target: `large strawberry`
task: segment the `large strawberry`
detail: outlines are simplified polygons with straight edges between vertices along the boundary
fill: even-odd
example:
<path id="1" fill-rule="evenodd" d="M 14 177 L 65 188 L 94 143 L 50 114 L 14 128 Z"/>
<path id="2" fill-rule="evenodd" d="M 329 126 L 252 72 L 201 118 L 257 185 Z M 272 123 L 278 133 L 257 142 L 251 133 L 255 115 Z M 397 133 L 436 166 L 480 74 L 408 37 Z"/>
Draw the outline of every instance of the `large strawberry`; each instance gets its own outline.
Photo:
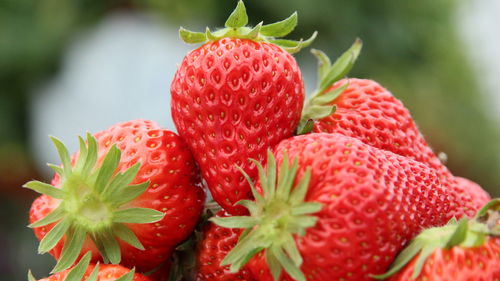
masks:
<path id="1" fill-rule="evenodd" d="M 209 223 L 204 229 L 202 238 L 198 245 L 196 275 L 196 281 L 230 281 L 234 280 L 247 281 L 253 281 L 255 280 L 249 270 L 245 267 L 234 273 L 229 270 L 229 266 L 221 266 L 220 264 L 224 257 L 235 247 L 242 232 L 242 230 L 237 228 L 230 229 L 219 226 L 213 223 Z M 228 217 L 229 215 L 225 211 L 221 211 L 216 214 L 217 217 Z"/>
<path id="2" fill-rule="evenodd" d="M 214 199 L 225 209 L 233 213 L 241 213 L 245 209 L 233 205 L 241 199 L 250 198 L 251 194 L 248 184 L 237 169 L 237 164 L 252 177 L 256 175 L 256 167 L 247 160 L 253 158 L 265 161 L 265 151 L 284 139 L 292 136 L 300 118 L 304 96 L 304 88 L 300 70 L 295 60 L 290 54 L 311 43 L 315 35 L 307 41 L 280 40 L 275 38 L 284 36 L 293 30 L 297 23 L 297 13 L 280 22 L 267 25 L 258 24 L 255 28 L 246 27 L 248 19 L 242 0 L 225 23 L 225 28 L 212 33 L 209 29 L 204 33 L 191 32 L 181 28 L 180 35 L 183 40 L 189 43 L 205 43 L 200 47 L 188 53 L 180 65 L 171 84 L 171 109 L 174 122 L 179 133 L 186 141 L 191 149 L 212 194 Z"/>
<path id="3" fill-rule="evenodd" d="M 446 187 L 442 186 L 434 170 L 424 164 L 388 151 L 375 148 L 353 138 L 338 134 L 319 133 L 299 136 L 282 141 L 275 149 L 276 163 L 271 154 L 268 159 L 267 173 L 260 167 L 259 192 L 254 190 L 255 201 L 246 200 L 239 203 L 249 209 L 250 216 L 222 218 L 212 218 L 214 222 L 224 227 L 237 228 L 247 228 L 237 246 L 227 255 L 222 264 L 231 264 L 231 270 L 239 270 L 254 254 L 259 253 L 248 265 L 257 280 L 277 280 L 280 275 L 282 280 L 316 280 L 320 281 L 339 280 L 372 280 L 371 275 L 384 272 L 404 245 L 424 228 L 446 224 L 447 214 L 452 211 L 461 210 Z M 291 166 L 288 159 L 296 159 Z M 281 276 L 282 267 L 287 272 Z"/>
<path id="4" fill-rule="evenodd" d="M 407 108 L 387 90 L 373 80 L 350 78 L 334 82 L 341 76 L 337 75 L 332 76 L 331 72 L 336 73 L 337 63 L 331 66 L 328 57 L 322 52 L 314 50 L 320 62 L 319 80 L 320 80 L 318 89 L 306 103 L 301 121 L 302 127 L 301 134 L 309 131 L 316 132 L 338 133 L 359 139 L 365 143 L 378 148 L 390 151 L 426 164 L 438 171 L 441 181 L 449 183 L 450 188 L 455 191 L 455 195 L 463 202 L 462 206 L 468 209 L 467 215 L 471 216 L 490 199 L 489 195 L 479 187 L 471 189 L 461 179 L 456 180 L 431 149 L 418 129 Z M 349 55 L 348 51 L 339 60 Z"/>
<path id="5" fill-rule="evenodd" d="M 51 185 L 35 181 L 29 182 L 24 186 L 44 194 L 34 201 L 30 213 L 30 221 L 37 237 L 40 241 L 39 253 L 50 252 L 58 261 L 54 273 L 72 265 L 82 252 L 93 251 L 93 261 L 101 260 L 122 264 L 129 267 L 136 266 L 139 271 L 147 271 L 155 267 L 169 257 L 173 247 L 188 237 L 194 228 L 202 211 L 205 196 L 194 160 L 187 147 L 180 137 L 150 121 L 137 120 L 117 124 L 93 136 L 88 134 L 87 143 L 80 137 L 80 150 L 71 159 L 65 146 L 56 138 L 52 138 L 62 159 L 62 167 L 51 165 L 57 173 Z"/>
<path id="6" fill-rule="evenodd" d="M 487 281 L 500 280 L 500 199 L 494 199 L 480 210 L 474 220 L 462 219 L 459 223 L 455 220 L 443 227 L 427 229 L 417 236 L 407 248 L 399 254 L 392 267 L 386 274 L 378 276 L 378 278 L 393 281 L 422 280 L 435 281 L 453 280 L 458 281 Z"/>
<path id="7" fill-rule="evenodd" d="M 151 280 L 145 276 L 127 268 L 119 265 L 112 265 L 108 264 L 104 265 L 96 264 L 89 264 L 91 256 L 88 252 L 76 266 L 45 278 L 37 280 L 39 281 L 81 281 L 85 279 L 87 281 L 149 281 Z M 35 279 L 31 273 L 29 273 L 28 278 L 29 281 L 35 281 Z"/>

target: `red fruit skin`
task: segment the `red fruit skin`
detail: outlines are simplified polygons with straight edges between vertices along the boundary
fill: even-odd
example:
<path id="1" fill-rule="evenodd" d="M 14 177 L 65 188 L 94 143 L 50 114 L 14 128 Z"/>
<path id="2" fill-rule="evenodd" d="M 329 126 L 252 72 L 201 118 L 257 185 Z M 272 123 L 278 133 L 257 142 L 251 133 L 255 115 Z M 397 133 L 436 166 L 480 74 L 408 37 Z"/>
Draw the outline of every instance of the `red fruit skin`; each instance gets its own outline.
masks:
<path id="1" fill-rule="evenodd" d="M 489 238 L 484 245 L 473 248 L 464 248 L 456 246 L 450 249 L 440 249 L 436 250 L 427 258 L 420 275 L 416 280 L 439 281 L 446 281 L 450 280 L 457 281 L 489 281 L 500 280 L 500 238 Z M 418 255 L 395 275 L 387 279 L 389 281 L 404 281 L 411 280 Z"/>
<path id="2" fill-rule="evenodd" d="M 205 196 L 194 160 L 188 148 L 181 138 L 172 132 L 161 128 L 156 123 L 146 120 L 135 120 L 114 125 L 108 129 L 95 134 L 99 146 L 98 163 L 102 162 L 107 151 L 115 143 L 122 152 L 122 156 L 118 169 L 122 172 L 137 162 L 141 162 L 141 167 L 136 177 L 131 184 L 137 184 L 149 180 L 150 184 L 147 190 L 140 196 L 127 204 L 127 206 L 150 208 L 165 212 L 165 217 L 161 221 L 149 224 L 126 224 L 134 232 L 145 248 L 144 252 L 120 241 L 122 256 L 121 264 L 130 268 L 135 267 L 140 272 L 145 272 L 151 270 L 170 257 L 173 247 L 187 238 L 194 229 L 202 212 Z M 40 220 L 58 206 L 58 200 L 42 195 L 35 200 L 30 211 L 30 223 Z M 93 251 L 92 261 L 96 262 L 101 259 L 93 242 L 88 237 L 83 247 L 81 256 L 89 250 Z M 43 227 L 34 228 L 35 235 L 40 241 L 55 224 L 51 224 Z M 61 254 L 65 237 L 50 252 L 57 260 Z M 52 181 L 52 185 L 59 186 L 59 177 L 56 173 Z M 74 163 L 78 156 L 76 153 L 72 158 Z"/>
<path id="3" fill-rule="evenodd" d="M 380 149 L 386 150 L 415 160 L 426 164 L 435 169 L 443 182 L 449 182 L 449 186 L 455 191 L 455 195 L 462 201 L 461 205 L 468 209 L 467 215 L 471 217 L 492 198 L 480 187 L 476 185 L 470 190 L 467 185 L 462 185 L 460 178 L 457 183 L 454 177 L 433 152 L 418 129 L 407 108 L 386 89 L 373 80 L 350 78 L 337 81 L 330 89 L 338 88 L 348 81 L 349 85 L 343 93 L 332 103 L 336 105 L 336 113 L 315 122 L 312 132 L 338 133 L 359 139 L 365 143 Z M 450 218 L 459 215 L 457 214 L 450 214 Z"/>
<path id="4" fill-rule="evenodd" d="M 442 185 L 435 171 L 424 164 L 396 154 L 370 146 L 357 139 L 334 133 L 315 133 L 295 137 L 282 141 L 275 149 L 274 153 L 279 167 L 286 150 L 290 159 L 299 158 L 299 168 L 296 180 L 296 184 L 308 167 L 311 167 L 311 178 L 305 200 L 323 203 L 323 208 L 316 214 L 318 221 L 315 226 L 307 229 L 305 237 L 296 237 L 297 246 L 304 260 L 301 269 L 308 280 L 327 281 L 334 280 L 357 281 L 372 280 L 371 274 L 383 274 L 407 242 L 425 228 L 443 225 L 447 223 L 447 214 L 452 211 L 461 212 L 453 209 L 458 203 L 451 201 L 450 191 Z M 267 267 L 264 253 L 260 252 L 248 265 L 256 280 L 273 280 Z M 287 274 L 283 274 L 281 280 L 292 280 Z"/>
<path id="5" fill-rule="evenodd" d="M 240 167 L 253 178 L 257 175 L 256 165 L 248 161 L 249 157 L 264 162 L 267 149 L 274 146 L 284 139 L 292 136 L 300 118 L 304 96 L 304 88 L 300 70 L 294 58 L 277 45 L 243 39 L 225 38 L 214 42 L 210 42 L 187 54 L 178 69 L 171 84 L 171 107 L 172 117 L 179 133 L 186 141 L 194 155 L 214 199 L 225 209 L 233 214 L 246 213 L 242 206 L 232 206 L 238 201 L 251 198 L 250 187 L 236 166 Z"/>
<path id="6" fill-rule="evenodd" d="M 101 264 L 99 266 L 98 281 L 113 281 L 117 279 L 130 271 L 131 270 L 127 268 L 119 265 Z M 64 281 L 70 270 L 70 269 L 63 271 L 46 278 L 40 279 L 37 281 Z M 149 278 L 139 273 L 135 273 L 134 276 L 133 281 L 152 281 Z M 90 264 L 88 267 L 84 276 L 84 279 L 88 278 L 96 265 Z"/>
<path id="7" fill-rule="evenodd" d="M 196 281 L 255 281 L 255 280 L 247 267 L 243 267 L 238 273 L 231 273 L 228 266 L 220 267 L 220 263 L 224 258 L 234 247 L 237 243 L 242 231 L 241 229 L 232 229 L 224 228 L 210 222 L 205 227 L 203 234 L 203 239 L 199 242 L 197 257 L 197 268 Z M 226 217 L 231 215 L 223 211 L 219 211 L 215 216 L 222 217 Z"/>

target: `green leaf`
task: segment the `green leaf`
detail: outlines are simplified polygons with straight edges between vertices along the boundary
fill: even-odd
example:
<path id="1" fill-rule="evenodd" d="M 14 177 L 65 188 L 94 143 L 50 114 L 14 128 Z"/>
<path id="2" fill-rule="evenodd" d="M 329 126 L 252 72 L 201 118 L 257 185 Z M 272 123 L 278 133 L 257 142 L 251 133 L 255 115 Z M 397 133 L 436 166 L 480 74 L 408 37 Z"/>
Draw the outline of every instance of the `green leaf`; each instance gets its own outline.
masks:
<path id="1" fill-rule="evenodd" d="M 297 135 L 302 135 L 311 132 L 314 126 L 314 120 L 308 117 L 309 118 L 301 119 L 301 120 L 299 125 L 297 129 Z"/>
<path id="2" fill-rule="evenodd" d="M 317 87 L 320 87 L 320 83 L 325 77 L 327 73 L 331 66 L 331 62 L 329 58 L 323 51 L 315 49 L 311 49 L 311 53 L 317 58 L 318 62 L 318 83 Z"/>
<path id="3" fill-rule="evenodd" d="M 323 94 L 321 94 L 317 96 L 310 100 L 310 103 L 316 105 L 326 105 L 330 104 L 342 94 L 347 88 L 349 84 L 349 81 L 341 86 Z M 334 113 L 330 112 L 328 116 Z"/>
<path id="4" fill-rule="evenodd" d="M 266 172 L 260 162 L 254 159 L 250 159 L 257 167 L 258 171 L 258 175 L 259 179 L 263 192 L 264 197 L 268 198 L 271 191 L 267 188 L 269 187 L 268 181 L 268 178 Z"/>
<path id="5" fill-rule="evenodd" d="M 99 267 L 100 267 L 99 263 L 97 263 L 89 276 L 86 280 L 87 281 L 97 281 L 99 271 Z"/>
<path id="6" fill-rule="evenodd" d="M 306 202 L 308 203 L 303 203 L 292 208 L 291 214 L 295 216 L 298 215 L 312 214 L 317 212 L 322 209 L 322 204 L 317 202 Z"/>
<path id="7" fill-rule="evenodd" d="M 115 143 L 109 150 L 104 159 L 102 165 L 99 169 L 97 177 L 94 188 L 96 192 L 101 193 L 103 192 L 106 186 L 117 168 L 120 161 L 121 156 L 121 152 Z"/>
<path id="8" fill-rule="evenodd" d="M 295 265 L 299 266 L 302 264 L 303 260 L 300 253 L 298 249 L 295 241 L 293 237 L 290 233 L 287 234 L 285 238 L 285 242 L 283 244 L 283 248 L 288 255 L 292 260 Z"/>
<path id="9" fill-rule="evenodd" d="M 304 281 L 306 280 L 304 275 L 301 271 L 299 267 L 286 255 L 285 254 L 281 248 L 276 246 L 272 246 L 269 250 L 270 250 L 272 255 L 274 255 L 286 272 L 294 279 L 298 281 Z"/>
<path id="10" fill-rule="evenodd" d="M 310 227 L 313 227 L 316 223 L 318 218 L 313 216 L 296 216 L 292 222 L 290 222 L 290 225 L 295 226 L 302 229 L 306 229 Z"/>
<path id="11" fill-rule="evenodd" d="M 137 237 L 133 231 L 126 226 L 122 224 L 116 224 L 114 227 L 114 235 L 115 235 L 122 240 L 127 243 L 136 248 L 140 250 L 144 250 L 145 248 L 144 247 Z"/>
<path id="12" fill-rule="evenodd" d="M 62 176 L 64 173 L 63 169 L 59 166 L 52 164 L 48 164 L 46 165 L 50 168 L 56 173 L 60 176 Z"/>
<path id="13" fill-rule="evenodd" d="M 247 181 L 249 183 L 252 194 L 253 195 L 255 200 L 257 203 L 258 204 L 263 204 L 264 202 L 264 200 L 262 196 L 255 188 L 254 184 L 252 180 L 249 176 L 240 166 L 236 166 L 236 167 L 243 175 Z"/>
<path id="14" fill-rule="evenodd" d="M 45 253 L 49 251 L 56 246 L 57 243 L 61 240 L 65 233 L 68 229 L 70 225 L 70 220 L 66 218 L 62 220 L 58 223 L 45 235 L 41 241 L 39 246 L 38 251 L 41 254 Z"/>
<path id="15" fill-rule="evenodd" d="M 315 119 L 317 120 L 322 118 L 327 117 L 331 115 L 335 112 L 336 108 L 335 106 L 329 105 L 310 105 L 308 109 L 308 113 L 309 111 L 311 116 L 311 119 Z"/>
<path id="16" fill-rule="evenodd" d="M 317 32 L 315 31 L 310 38 L 304 41 L 302 39 L 298 41 L 290 40 L 283 39 L 269 40 L 269 42 L 279 46 L 289 53 L 292 54 L 299 52 L 302 49 L 309 46 L 315 39 L 317 35 Z"/>
<path id="17" fill-rule="evenodd" d="M 437 247 L 433 245 L 426 245 L 428 246 L 424 246 L 418 258 L 415 263 L 414 268 L 413 274 L 412 275 L 412 279 L 416 279 L 420 274 L 427 258 L 428 258 L 430 254 L 432 254 Z"/>
<path id="18" fill-rule="evenodd" d="M 221 266 L 223 266 L 231 264 L 231 270 L 239 270 L 244 265 L 241 263 L 235 263 L 247 258 L 248 253 L 252 253 L 256 254 L 255 251 L 257 249 L 266 248 L 266 247 L 259 238 L 259 233 L 256 231 L 250 231 L 244 238 L 240 240 L 237 244 L 225 257 L 221 262 Z"/>
<path id="19" fill-rule="evenodd" d="M 393 275 L 398 272 L 407 264 L 421 251 L 425 244 L 425 243 L 417 238 L 411 242 L 409 246 L 402 251 L 400 253 L 396 258 L 390 268 L 386 273 L 380 275 L 372 276 L 373 278 L 380 279 L 385 279 Z"/>
<path id="20" fill-rule="evenodd" d="M 76 171 L 80 171 L 83 167 L 86 161 L 88 152 L 86 144 L 83 138 L 79 136 L 78 137 L 80 147 L 79 150 L 79 155 L 76 163 L 75 168 Z"/>
<path id="21" fill-rule="evenodd" d="M 28 281 L 36 281 L 36 280 L 31 271 L 30 269 L 28 272 Z"/>
<path id="22" fill-rule="evenodd" d="M 272 152 L 269 148 L 267 151 L 267 172 L 266 170 L 267 178 L 267 189 L 270 193 L 265 195 L 269 197 L 269 198 L 273 198 L 275 196 L 276 190 L 276 178 L 277 174 L 276 165 L 276 161 Z"/>
<path id="23" fill-rule="evenodd" d="M 63 248 L 62 253 L 56 265 L 52 271 L 52 273 L 59 272 L 64 270 L 72 266 L 78 257 L 82 249 L 86 236 L 86 232 L 82 229 L 77 228 L 69 231 Z"/>
<path id="24" fill-rule="evenodd" d="M 132 270 L 120 277 L 121 278 L 116 279 L 116 281 L 132 281 L 134 277 L 135 272 L 135 268 L 132 269 Z"/>
<path id="25" fill-rule="evenodd" d="M 474 218 L 476 220 L 482 217 L 487 214 L 489 210 L 500 210 L 500 198 L 495 198 L 490 201 L 479 210 Z"/>
<path id="26" fill-rule="evenodd" d="M 86 160 L 80 172 L 82 177 L 85 178 L 91 173 L 96 163 L 98 155 L 98 146 L 96 138 L 91 134 L 92 133 L 87 132 L 87 136 L 88 148 Z"/>
<path id="27" fill-rule="evenodd" d="M 325 76 L 325 78 L 321 81 L 320 86 L 319 92 L 322 93 L 328 88 L 336 81 L 345 76 L 352 68 L 361 50 L 362 44 L 361 39 L 356 39 L 352 46 L 338 58 Z"/>
<path id="28" fill-rule="evenodd" d="M 165 215 L 164 213 L 153 209 L 145 208 L 128 208 L 130 209 L 119 210 L 114 213 L 113 222 L 120 223 L 152 223 L 162 220 Z"/>
<path id="29" fill-rule="evenodd" d="M 30 189 L 39 193 L 47 195 L 53 198 L 59 199 L 63 199 L 64 195 L 64 191 L 49 184 L 44 183 L 39 181 L 31 181 L 22 186 L 29 189 Z"/>
<path id="30" fill-rule="evenodd" d="M 244 5 L 243 1 L 240 0 L 234 10 L 228 18 L 226 22 L 225 23 L 225 27 L 232 28 L 237 28 L 245 26 L 248 22 L 248 17 L 246 11 L 245 5 Z"/>
<path id="31" fill-rule="evenodd" d="M 255 202 L 250 200 L 242 200 L 236 203 L 237 204 L 244 206 L 247 209 L 249 210 L 251 216 L 255 216 L 259 213 L 260 209 L 259 208 Z"/>
<path id="32" fill-rule="evenodd" d="M 186 43 L 191 44 L 203 43 L 207 41 L 207 37 L 205 33 L 201 32 L 196 32 L 190 31 L 181 27 L 179 31 L 179 35 L 182 40 Z"/>
<path id="33" fill-rule="evenodd" d="M 135 185 L 129 185 L 124 187 L 118 188 L 108 197 L 109 202 L 116 204 L 116 206 L 120 206 L 133 200 L 143 194 L 148 188 L 150 184 L 150 182 L 148 181 L 143 183 Z"/>
<path id="34" fill-rule="evenodd" d="M 298 19 L 297 11 L 293 13 L 293 14 L 284 20 L 274 23 L 266 25 L 263 26 L 261 30 L 261 34 L 265 36 L 278 37 L 283 37 L 287 35 L 292 32 L 297 25 Z"/>
<path id="35" fill-rule="evenodd" d="M 109 232 L 104 232 L 99 235 L 98 238 L 102 247 L 102 251 L 104 251 L 100 253 L 105 255 L 107 260 L 108 260 L 113 264 L 119 264 L 121 260 L 121 250 L 118 242 L 114 236 L 113 233 Z"/>
<path id="36" fill-rule="evenodd" d="M 64 172 L 65 176 L 71 175 L 72 171 L 70 155 L 65 145 L 58 139 L 56 137 L 50 136 L 50 138 L 54 144 L 57 150 L 59 155 L 62 162 Z"/>
<path id="37" fill-rule="evenodd" d="M 466 239 L 468 228 L 468 221 L 466 218 L 462 218 L 458 224 L 458 225 L 446 244 L 445 248 L 449 249 L 460 244 L 461 243 Z"/>
<path id="38" fill-rule="evenodd" d="M 70 271 L 66 277 L 65 281 L 80 281 L 83 279 L 91 258 L 91 252 L 87 252 L 73 269 Z"/>
<path id="39" fill-rule="evenodd" d="M 112 180 L 105 188 L 102 194 L 103 194 L 104 197 L 109 198 L 111 193 L 116 192 L 116 191 L 120 192 L 120 188 L 126 186 L 132 182 L 136 176 L 141 166 L 140 162 L 136 163 L 132 166 L 122 173 L 118 173 Z M 118 194 L 114 194 L 111 197 L 115 196 Z"/>
<path id="40" fill-rule="evenodd" d="M 64 208 L 60 205 L 59 206 L 44 217 L 41 219 L 27 226 L 31 228 L 32 228 L 44 226 L 57 221 L 63 218 L 65 214 L 65 212 Z"/>
<path id="41" fill-rule="evenodd" d="M 308 167 L 300 180 L 298 184 L 292 192 L 289 202 L 293 205 L 297 205 L 304 201 L 306 194 L 308 190 L 308 186 L 310 181 L 311 175 L 311 169 L 312 168 Z"/>
<path id="42" fill-rule="evenodd" d="M 260 33 L 262 26 L 263 22 L 261 22 L 258 24 L 245 35 L 245 38 L 253 40 L 257 39 Z"/>
<path id="43" fill-rule="evenodd" d="M 266 253 L 266 261 L 273 277 L 273 280 L 279 280 L 280 274 L 281 276 L 282 269 L 281 265 L 277 259 L 272 253 L 271 251 L 267 250 Z"/>
<path id="44" fill-rule="evenodd" d="M 283 163 L 280 169 L 280 174 L 284 172 L 283 180 L 280 182 L 279 187 L 279 193 L 278 198 L 285 200 L 288 202 L 290 197 L 291 193 L 290 193 L 294 183 L 296 176 L 298 168 L 298 158 L 295 158 L 292 164 L 292 166 L 289 166 L 289 162 L 288 155 L 285 151 Z"/>
<path id="45" fill-rule="evenodd" d="M 209 219 L 209 220 L 218 225 L 227 228 L 250 228 L 256 225 L 259 221 L 258 219 L 253 217 L 247 216 L 233 216 L 229 217 L 213 217 Z"/>

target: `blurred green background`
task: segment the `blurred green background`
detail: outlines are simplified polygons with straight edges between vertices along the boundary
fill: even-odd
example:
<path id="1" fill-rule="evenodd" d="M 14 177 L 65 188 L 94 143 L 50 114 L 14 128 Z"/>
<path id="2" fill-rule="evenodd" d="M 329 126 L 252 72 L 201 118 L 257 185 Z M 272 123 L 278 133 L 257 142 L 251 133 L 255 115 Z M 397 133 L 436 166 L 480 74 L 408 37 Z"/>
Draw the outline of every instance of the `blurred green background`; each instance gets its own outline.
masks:
<path id="1" fill-rule="evenodd" d="M 494 196 L 500 196 L 500 133 L 499 122 L 486 110 L 492 99 L 481 92 L 480 78 L 473 69 L 472 62 L 457 31 L 457 11 L 461 1 L 443 0 L 397 1 L 389 0 L 308 0 L 247 0 L 246 4 L 252 25 L 262 21 L 267 23 L 285 18 L 295 10 L 299 11 L 299 27 L 288 37 L 293 38 L 307 37 L 316 29 L 320 34 L 313 47 L 325 50 L 331 56 L 337 56 L 350 45 L 357 36 L 364 40 L 364 50 L 350 76 L 375 79 L 394 93 L 410 110 L 428 141 L 437 152 L 445 152 L 448 156 L 447 164 L 454 174 L 469 178 L 479 183 Z M 26 272 L 30 267 L 38 277 L 45 276 L 53 262 L 49 255 L 36 255 L 36 242 L 32 231 L 26 228 L 29 206 L 36 195 L 19 187 L 32 178 L 48 178 L 35 163 L 30 137 L 33 128 L 30 103 L 34 98 L 45 99 L 37 89 L 61 73 L 64 56 L 72 42 L 84 33 L 88 33 L 109 16 L 118 13 L 146 13 L 161 26 L 176 28 L 180 25 L 194 29 L 206 26 L 221 26 L 237 1 L 221 0 L 198 0 L 190 1 L 156 0 L 132 1 L 88 0 L 75 1 L 61 0 L 0 0 L 0 208 L 1 216 L 0 241 L 0 280 L 26 280 Z M 310 82 L 314 83 L 315 61 L 306 49 L 296 56 Z M 88 118 L 98 114 L 89 107 Z M 168 84 L 165 82 L 164 96 L 169 95 Z M 129 53 L 131 58 L 140 59 L 140 54 Z"/>

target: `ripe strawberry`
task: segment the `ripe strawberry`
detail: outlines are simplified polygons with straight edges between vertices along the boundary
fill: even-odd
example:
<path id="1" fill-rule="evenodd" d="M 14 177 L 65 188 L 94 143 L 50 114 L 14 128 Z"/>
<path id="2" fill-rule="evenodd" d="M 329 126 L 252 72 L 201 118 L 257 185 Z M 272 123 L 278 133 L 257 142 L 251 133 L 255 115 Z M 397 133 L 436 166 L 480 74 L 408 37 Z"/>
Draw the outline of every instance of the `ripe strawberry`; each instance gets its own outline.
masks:
<path id="1" fill-rule="evenodd" d="M 463 219 L 459 222 L 451 221 L 447 226 L 428 229 L 419 234 L 407 248 L 401 252 L 391 268 L 385 275 L 376 276 L 380 279 L 391 277 L 385 280 L 395 281 L 418 280 L 441 281 L 449 280 L 464 281 L 472 280 L 479 281 L 485 281 L 500 280 L 500 199 L 495 199 L 485 206 L 478 214 L 474 220 Z"/>
<path id="2" fill-rule="evenodd" d="M 168 258 L 174 246 L 188 237 L 196 225 L 202 210 L 205 197 L 193 157 L 180 137 L 150 121 L 136 120 L 117 124 L 102 132 L 87 136 L 87 143 L 80 137 L 80 151 L 70 159 L 68 151 L 59 140 L 52 138 L 62 159 L 62 167 L 52 166 L 57 173 L 51 185 L 34 181 L 28 183 L 24 186 L 44 194 L 33 202 L 30 214 L 30 222 L 40 243 L 39 252 L 44 253 L 48 251 L 58 260 L 54 273 L 67 268 L 84 252 L 93 251 L 93 261 L 103 260 L 129 267 L 135 266 L 142 272 L 150 270 Z"/>
<path id="3" fill-rule="evenodd" d="M 229 266 L 221 266 L 220 263 L 230 250 L 232 250 L 237 243 L 242 230 L 237 228 L 230 229 L 218 226 L 212 222 L 205 226 L 202 239 L 199 243 L 199 247 L 197 255 L 197 270 L 196 281 L 230 281 L 235 280 L 248 281 L 252 281 L 256 280 L 252 276 L 249 270 L 245 267 L 235 273 L 230 272 Z M 230 215 L 222 210 L 215 215 L 218 217 L 227 217 Z"/>
<path id="4" fill-rule="evenodd" d="M 127 268 L 119 265 L 99 265 L 89 264 L 90 258 L 90 254 L 88 254 L 73 268 L 57 273 L 46 278 L 40 279 L 37 281 L 79 281 L 84 280 L 89 281 L 150 281 L 151 279 L 145 276 Z M 28 276 L 29 281 L 36 281 L 30 272 Z"/>
<path id="5" fill-rule="evenodd" d="M 280 22 L 267 25 L 258 24 L 255 28 L 246 27 L 248 20 L 242 0 L 227 21 L 224 29 L 212 33 L 207 29 L 207 33 L 194 33 L 181 28 L 180 35 L 187 43 L 205 43 L 186 55 L 176 73 L 171 85 L 171 99 L 172 117 L 179 133 L 186 141 L 194 155 L 213 197 L 223 208 L 232 213 L 240 213 L 245 210 L 240 206 L 232 206 L 241 199 L 250 198 L 251 194 L 248 184 L 237 169 L 236 164 L 253 177 L 257 174 L 256 166 L 248 162 L 249 157 L 265 161 L 265 151 L 284 139 L 292 136 L 299 120 L 304 98 L 304 88 L 300 70 L 295 60 L 289 53 L 296 52 L 311 43 L 315 35 L 307 41 L 276 40 L 275 37 L 283 37 L 293 30 L 297 22 L 297 13 Z"/>
<path id="6" fill-rule="evenodd" d="M 457 207 L 447 188 L 442 186 L 434 170 L 424 164 L 402 156 L 364 144 L 360 140 L 338 134 L 317 133 L 298 136 L 282 141 L 275 149 L 277 164 L 271 154 L 268 160 L 267 177 L 264 169 L 260 169 L 260 193 L 254 190 L 255 202 L 246 200 L 240 203 L 249 209 L 251 217 L 212 218 L 213 222 L 225 227 L 251 229 L 225 258 L 222 265 L 231 264 L 231 269 L 238 270 L 257 252 L 262 251 L 247 265 L 257 280 L 277 280 L 283 266 L 286 271 L 279 280 L 309 280 L 371 280 L 370 275 L 383 272 L 390 264 L 403 245 L 411 239 L 423 228 L 445 224 L 448 213 Z M 291 168 L 287 159 L 296 159 Z"/>
<path id="7" fill-rule="evenodd" d="M 460 179 L 457 181 L 434 153 L 423 137 L 406 107 L 388 91 L 376 82 L 371 80 L 351 78 L 338 81 L 334 83 L 340 76 L 335 76 L 332 80 L 329 75 L 324 73 L 336 68 L 331 66 L 326 55 L 319 51 L 314 51 L 320 61 L 320 68 L 327 68 L 320 71 L 320 89 L 316 91 L 304 108 L 301 124 L 305 124 L 309 120 L 309 127 L 300 132 L 304 133 L 308 131 L 317 132 L 338 133 L 359 139 L 369 145 L 411 158 L 417 161 L 424 163 L 437 170 L 441 180 L 448 183 L 463 203 L 460 204 L 468 209 L 467 215 L 471 216 L 490 199 L 489 195 L 477 185 L 471 191 L 466 185 L 462 185 Z M 327 111 L 333 107 L 333 113 Z M 318 106 L 323 111 L 317 111 Z"/>

